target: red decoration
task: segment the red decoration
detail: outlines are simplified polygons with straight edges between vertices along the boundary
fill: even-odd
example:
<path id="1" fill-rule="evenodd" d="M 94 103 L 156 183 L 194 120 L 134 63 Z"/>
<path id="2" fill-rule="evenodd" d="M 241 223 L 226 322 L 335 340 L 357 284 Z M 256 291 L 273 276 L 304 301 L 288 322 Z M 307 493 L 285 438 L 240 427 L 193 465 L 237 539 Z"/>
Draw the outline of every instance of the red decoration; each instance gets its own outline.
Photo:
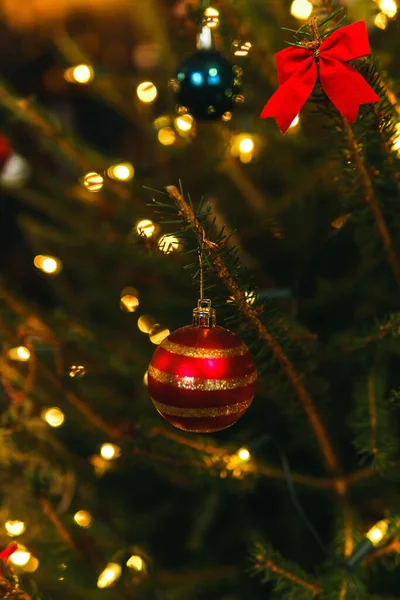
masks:
<path id="1" fill-rule="evenodd" d="M 232 332 L 219 326 L 204 327 L 191 325 L 178 329 L 162 342 L 153 355 L 148 372 L 148 384 L 151 398 L 157 410 L 166 420 L 179 429 L 199 433 L 213 432 L 225 429 L 235 423 L 244 413 L 251 403 L 254 396 L 257 374 L 254 360 L 245 344 Z"/>
<path id="2" fill-rule="evenodd" d="M 9 157 L 12 153 L 13 149 L 7 137 L 0 133 L 0 167 L 1 169 Z M 0 555 L 1 557 L 1 552 Z"/>
<path id="3" fill-rule="evenodd" d="M 261 113 L 261 118 L 275 117 L 278 125 L 284 134 L 309 97 L 315 85 L 319 74 L 320 83 L 326 94 L 342 115 L 350 122 L 354 122 L 361 104 L 380 101 L 379 97 L 355 68 L 345 62 L 369 55 L 370 49 L 366 27 L 364 22 L 360 21 L 337 30 L 320 43 L 309 42 L 310 48 L 290 47 L 278 52 L 276 56 L 279 83 L 280 87 L 272 96 Z"/>
<path id="4" fill-rule="evenodd" d="M 7 562 L 10 557 L 18 548 L 18 544 L 14 543 L 12 543 L 6 548 L 0 552 L 0 558 L 3 562 Z M 2 575 L 2 571 L 0 568 L 0 575 Z"/>

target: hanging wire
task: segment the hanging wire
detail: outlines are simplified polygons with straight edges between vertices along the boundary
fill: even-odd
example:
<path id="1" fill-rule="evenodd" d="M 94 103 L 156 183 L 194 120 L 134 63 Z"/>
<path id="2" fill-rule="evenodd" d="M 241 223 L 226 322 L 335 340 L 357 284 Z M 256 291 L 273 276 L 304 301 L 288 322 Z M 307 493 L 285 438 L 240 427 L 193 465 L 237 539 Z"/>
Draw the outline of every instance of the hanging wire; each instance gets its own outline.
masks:
<path id="1" fill-rule="evenodd" d="M 198 247 L 199 269 L 199 283 L 200 291 L 199 289 L 200 296 L 200 300 L 204 300 L 204 265 L 203 260 L 204 244 L 204 240 L 200 241 Z"/>

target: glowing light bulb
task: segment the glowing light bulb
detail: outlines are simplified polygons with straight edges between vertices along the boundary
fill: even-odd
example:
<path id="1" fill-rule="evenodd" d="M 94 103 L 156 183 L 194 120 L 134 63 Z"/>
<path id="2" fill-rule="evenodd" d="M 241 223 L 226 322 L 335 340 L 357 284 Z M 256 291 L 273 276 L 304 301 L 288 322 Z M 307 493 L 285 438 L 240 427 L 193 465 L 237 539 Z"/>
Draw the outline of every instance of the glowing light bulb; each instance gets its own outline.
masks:
<path id="1" fill-rule="evenodd" d="M 296 115 L 296 116 L 293 120 L 289 127 L 289 128 L 293 128 L 297 126 L 298 126 L 299 122 L 300 122 L 300 118 L 299 115 Z"/>
<path id="2" fill-rule="evenodd" d="M 151 342 L 156 345 L 157 345 L 161 344 L 164 339 L 170 335 L 170 330 L 167 328 L 159 324 L 155 324 L 149 333 L 149 337 Z"/>
<path id="3" fill-rule="evenodd" d="M 382 30 L 385 30 L 388 24 L 388 19 L 387 15 L 382 12 L 380 12 L 375 16 L 374 23 L 376 26 Z"/>
<path id="4" fill-rule="evenodd" d="M 139 317 L 138 322 L 138 327 L 141 332 L 148 334 L 156 322 L 154 318 L 149 315 L 143 315 Z"/>
<path id="5" fill-rule="evenodd" d="M 143 237 L 151 238 L 154 234 L 156 230 L 156 226 L 155 225 L 151 220 L 147 219 L 141 219 L 136 225 L 136 230 L 139 235 Z"/>
<path id="6" fill-rule="evenodd" d="M 392 149 L 393 150 L 399 153 L 400 153 L 400 122 L 396 124 L 396 132 L 395 136 L 393 140 Z"/>
<path id="7" fill-rule="evenodd" d="M 23 346 L 20 346 L 12 348 L 8 351 L 8 355 L 10 359 L 22 362 L 26 362 L 30 360 L 31 354 L 30 350 L 27 347 Z"/>
<path id="8" fill-rule="evenodd" d="M 219 12 L 216 8 L 213 7 L 209 7 L 205 9 L 204 14 L 203 22 L 207 27 L 212 28 L 218 27 L 219 23 L 219 17 L 220 13 Z"/>
<path id="9" fill-rule="evenodd" d="M 120 181 L 129 181 L 133 178 L 135 173 L 134 168 L 132 164 L 128 162 L 122 163 L 110 166 L 107 171 L 108 176 L 112 179 Z"/>
<path id="10" fill-rule="evenodd" d="M 248 449 L 244 447 L 242 448 L 240 448 L 237 453 L 239 458 L 244 462 L 250 461 L 251 455 Z"/>
<path id="11" fill-rule="evenodd" d="M 120 307 L 123 311 L 132 313 L 133 312 L 138 308 L 139 304 L 139 300 L 136 295 L 126 294 L 120 298 Z"/>
<path id="12" fill-rule="evenodd" d="M 116 563 L 108 563 L 106 567 L 100 575 L 97 582 L 97 587 L 101 589 L 109 587 L 119 579 L 122 573 L 122 567 Z"/>
<path id="13" fill-rule="evenodd" d="M 82 377 L 86 374 L 86 370 L 84 366 L 82 365 L 71 365 L 68 373 L 69 377 L 74 378 L 78 378 Z"/>
<path id="14" fill-rule="evenodd" d="M 28 573 L 32 573 L 34 572 L 38 569 L 39 565 L 39 560 L 35 557 L 31 555 L 30 558 L 26 564 L 24 565 L 23 570 Z"/>
<path id="15" fill-rule="evenodd" d="M 31 553 L 27 550 L 25 546 L 21 545 L 18 545 L 18 548 L 14 551 L 16 552 L 12 553 L 9 560 L 16 566 L 20 566 L 22 567 L 26 565 L 30 559 L 31 557 Z"/>
<path id="16" fill-rule="evenodd" d="M 367 532 L 366 536 L 371 542 L 374 546 L 378 546 L 382 541 L 386 535 L 388 531 L 389 527 L 389 522 L 386 520 L 382 520 L 377 523 Z"/>
<path id="17" fill-rule="evenodd" d="M 127 560 L 126 565 L 127 567 L 134 569 L 138 571 L 142 571 L 145 567 L 145 565 L 144 561 L 141 556 L 137 555 L 133 555 Z"/>
<path id="18" fill-rule="evenodd" d="M 27 524 L 22 521 L 16 520 L 12 520 L 14 521 L 8 521 L 5 523 L 5 527 L 7 534 L 11 537 L 16 537 L 22 535 L 26 530 L 26 525 Z"/>
<path id="19" fill-rule="evenodd" d="M 58 258 L 51 256 L 37 255 L 34 259 L 33 263 L 36 268 L 47 274 L 52 275 L 58 274 L 62 268 L 62 263 Z"/>
<path id="20" fill-rule="evenodd" d="M 225 122 L 229 122 L 232 118 L 232 113 L 228 111 L 222 115 L 222 120 Z"/>
<path id="21" fill-rule="evenodd" d="M 294 0 L 291 5 L 290 11 L 293 16 L 298 19 L 305 20 L 309 18 L 311 14 L 313 9 L 313 5 L 307 0 Z"/>
<path id="22" fill-rule="evenodd" d="M 194 120 L 191 114 L 187 113 L 181 116 L 180 116 L 175 119 L 175 125 L 178 130 L 182 132 L 187 132 L 191 130 L 193 126 Z"/>
<path id="23" fill-rule="evenodd" d="M 158 242 L 158 246 L 159 250 L 165 254 L 170 254 L 172 251 L 180 249 L 181 245 L 180 241 L 174 236 L 169 234 L 165 234 L 160 238 Z"/>
<path id="24" fill-rule="evenodd" d="M 93 68 L 89 65 L 85 64 L 81 64 L 67 69 L 64 73 L 64 78 L 70 82 L 82 84 L 86 84 L 90 82 L 94 77 L 94 72 Z"/>
<path id="25" fill-rule="evenodd" d="M 174 143 L 176 139 L 176 135 L 174 131 L 171 127 L 164 127 L 159 130 L 158 135 L 158 139 L 161 144 L 167 146 L 174 144 Z"/>
<path id="26" fill-rule="evenodd" d="M 239 144 L 239 148 L 240 152 L 245 153 L 251 153 L 254 149 L 254 143 L 251 137 L 243 137 Z"/>
<path id="27" fill-rule="evenodd" d="M 65 421 L 65 417 L 62 411 L 57 407 L 53 407 L 42 411 L 41 418 L 46 421 L 51 427 L 56 428 L 60 427 Z"/>
<path id="28" fill-rule="evenodd" d="M 121 449 L 117 446 L 113 444 L 109 443 L 106 443 L 101 446 L 100 453 L 100 455 L 106 460 L 111 460 L 115 459 L 119 457 L 121 453 Z"/>
<path id="29" fill-rule="evenodd" d="M 157 98 L 158 92 L 156 87 L 153 82 L 148 81 L 140 83 L 137 87 L 136 92 L 139 100 L 145 103 L 152 103 Z"/>
<path id="30" fill-rule="evenodd" d="M 398 9 L 395 0 L 381 0 L 379 3 L 379 7 L 382 12 L 390 18 L 393 18 L 396 14 Z"/>
<path id="31" fill-rule="evenodd" d="M 98 173 L 94 172 L 88 172 L 83 178 L 83 185 L 91 192 L 97 192 L 101 190 L 103 186 L 104 182 L 103 176 Z"/>
<path id="32" fill-rule="evenodd" d="M 91 526 L 92 522 L 92 516 L 89 511 L 84 510 L 80 510 L 73 517 L 76 524 L 80 527 L 84 528 L 88 528 Z"/>

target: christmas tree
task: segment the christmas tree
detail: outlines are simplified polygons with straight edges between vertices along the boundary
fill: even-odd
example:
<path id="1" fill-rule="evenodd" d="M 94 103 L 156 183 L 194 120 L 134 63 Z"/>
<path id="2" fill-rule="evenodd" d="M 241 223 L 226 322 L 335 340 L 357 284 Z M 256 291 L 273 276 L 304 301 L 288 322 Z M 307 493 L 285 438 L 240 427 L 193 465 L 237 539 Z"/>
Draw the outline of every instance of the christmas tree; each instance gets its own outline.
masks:
<path id="1" fill-rule="evenodd" d="M 0 61 L 2 236 L 0 289 L 1 359 L 1 421 L 0 596 L 5 600 L 129 600 L 359 599 L 380 600 L 399 598 L 400 525 L 398 412 L 399 398 L 400 173 L 399 32 L 396 0 L 270 0 L 126 0 L 0 1 L 2 25 Z"/>

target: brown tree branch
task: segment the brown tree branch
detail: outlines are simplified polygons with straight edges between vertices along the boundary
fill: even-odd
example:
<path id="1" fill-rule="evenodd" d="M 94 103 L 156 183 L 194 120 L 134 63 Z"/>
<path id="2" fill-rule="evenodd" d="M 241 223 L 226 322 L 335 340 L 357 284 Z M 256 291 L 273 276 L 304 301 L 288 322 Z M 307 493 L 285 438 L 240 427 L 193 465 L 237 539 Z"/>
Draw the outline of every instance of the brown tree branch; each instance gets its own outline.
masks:
<path id="1" fill-rule="evenodd" d="M 316 597 L 324 591 L 319 585 L 311 583 L 288 571 L 284 569 L 275 563 L 270 559 L 266 559 L 266 560 L 262 558 L 258 565 L 261 568 L 265 568 L 272 572 L 305 589 L 312 592 Z"/>
<path id="2" fill-rule="evenodd" d="M 306 415 L 310 422 L 320 446 L 328 472 L 338 471 L 338 464 L 325 428 L 317 412 L 311 397 L 304 385 L 302 374 L 298 373 L 294 366 L 278 342 L 261 321 L 257 312 L 248 304 L 244 293 L 234 280 L 219 253 L 216 245 L 207 238 L 204 229 L 183 197 L 175 186 L 167 186 L 167 191 L 170 197 L 176 204 L 185 222 L 190 225 L 197 237 L 202 240 L 217 273 L 234 299 L 238 308 L 251 327 L 255 330 L 284 371 L 301 402 Z"/>
<path id="3" fill-rule="evenodd" d="M 51 522 L 55 528 L 60 537 L 67 546 L 76 554 L 80 556 L 81 552 L 75 543 L 70 534 L 61 521 L 55 511 L 48 499 L 44 496 L 42 494 L 39 498 L 40 505 L 44 514 Z"/>

